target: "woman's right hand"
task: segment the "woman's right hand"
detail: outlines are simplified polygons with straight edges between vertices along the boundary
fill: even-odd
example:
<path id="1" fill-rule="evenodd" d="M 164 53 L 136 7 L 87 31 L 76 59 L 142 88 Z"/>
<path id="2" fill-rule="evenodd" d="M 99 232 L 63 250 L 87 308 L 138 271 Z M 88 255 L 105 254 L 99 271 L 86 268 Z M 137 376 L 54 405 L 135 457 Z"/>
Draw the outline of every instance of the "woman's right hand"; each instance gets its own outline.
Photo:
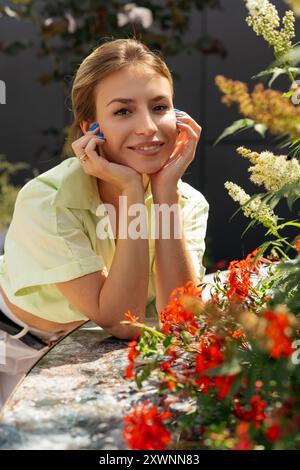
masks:
<path id="1" fill-rule="evenodd" d="M 96 136 L 100 131 L 99 125 L 96 129 L 89 131 L 83 136 L 73 142 L 72 147 L 76 156 L 80 159 L 81 156 L 86 155 L 87 158 L 81 161 L 85 173 L 103 180 L 119 188 L 122 192 L 134 186 L 141 186 L 143 189 L 143 181 L 142 174 L 127 166 L 110 162 L 107 159 L 103 150 L 102 146 L 105 140 Z M 96 152 L 97 146 L 100 150 L 101 156 Z"/>

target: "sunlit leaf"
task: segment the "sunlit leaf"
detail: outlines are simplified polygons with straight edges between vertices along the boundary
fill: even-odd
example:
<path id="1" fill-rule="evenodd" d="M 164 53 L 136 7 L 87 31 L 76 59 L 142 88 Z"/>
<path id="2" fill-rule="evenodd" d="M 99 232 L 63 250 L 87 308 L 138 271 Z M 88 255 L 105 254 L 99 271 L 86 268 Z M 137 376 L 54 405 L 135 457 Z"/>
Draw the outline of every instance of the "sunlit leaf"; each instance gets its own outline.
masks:
<path id="1" fill-rule="evenodd" d="M 241 119 L 234 122 L 222 132 L 222 133 L 214 143 L 215 146 L 218 143 L 223 139 L 228 136 L 239 132 L 250 128 L 253 128 L 255 124 L 255 121 L 251 119 L 245 118 L 246 119 Z"/>
<path id="2" fill-rule="evenodd" d="M 259 133 L 262 137 L 265 137 L 265 134 L 267 130 L 268 129 L 266 125 L 261 123 L 258 123 L 254 125 L 254 130 Z"/>

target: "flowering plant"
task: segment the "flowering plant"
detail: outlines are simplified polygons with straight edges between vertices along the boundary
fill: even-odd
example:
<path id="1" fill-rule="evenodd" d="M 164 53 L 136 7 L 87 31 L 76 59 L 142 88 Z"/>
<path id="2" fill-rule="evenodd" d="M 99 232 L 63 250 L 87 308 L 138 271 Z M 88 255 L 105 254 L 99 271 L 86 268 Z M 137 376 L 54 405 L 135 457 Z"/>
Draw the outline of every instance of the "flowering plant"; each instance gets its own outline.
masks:
<path id="1" fill-rule="evenodd" d="M 278 137 L 279 146 L 291 148 L 295 156 L 300 152 L 300 142 L 299 135 L 300 125 L 299 98 L 298 100 L 300 90 L 298 77 L 300 73 L 300 68 L 296 66 L 299 61 L 299 46 L 292 42 L 295 36 L 295 13 L 291 10 L 287 11 L 281 19 L 275 6 L 268 0 L 244 0 L 249 13 L 246 22 L 258 36 L 262 37 L 274 51 L 275 61 L 271 66 L 252 77 L 264 79 L 269 77 L 268 85 L 270 88 L 279 76 L 287 76 L 290 83 L 285 93 L 265 88 L 262 83 L 257 84 L 252 93 L 249 93 L 248 87 L 245 83 L 228 79 L 222 76 L 217 76 L 215 80 L 218 87 L 224 95 L 222 100 L 228 107 L 233 103 L 238 103 L 240 113 L 245 117 L 236 121 L 226 128 L 217 140 L 216 143 L 228 135 L 248 129 L 253 129 L 264 137 L 265 133 L 269 131 L 271 135 Z M 296 1 L 287 1 L 297 12 Z"/>
<path id="2" fill-rule="evenodd" d="M 161 331 L 143 325 L 128 311 L 124 322 L 142 328 L 142 335 L 129 343 L 127 378 L 134 379 L 139 387 L 150 380 L 156 384 L 158 392 L 156 403 L 145 402 L 136 405 L 132 412 L 124 418 L 124 438 L 130 449 L 288 449 L 300 447 L 300 402 L 299 398 L 300 384 L 300 359 L 293 345 L 299 325 L 296 317 L 283 305 L 270 309 L 266 295 L 266 284 L 258 288 L 253 286 L 253 278 L 265 261 L 259 258 L 254 262 L 256 252 L 240 262 L 232 262 L 225 282 L 213 286 L 212 299 L 205 303 L 202 298 L 203 286 L 196 287 L 190 282 L 172 292 L 169 304 L 160 315 Z"/>
<path id="3" fill-rule="evenodd" d="M 141 332 L 129 345 L 126 378 L 134 380 L 140 388 L 146 382 L 154 384 L 158 392 L 154 400 L 137 404 L 131 413 L 124 417 L 124 438 L 129 449 L 168 449 L 300 449 L 300 288 L 300 224 L 298 220 L 284 221 L 274 212 L 281 199 L 286 199 L 289 207 L 293 207 L 300 195 L 300 166 L 297 159 L 281 155 L 277 156 L 269 151 L 259 153 L 240 146 L 236 152 L 250 161 L 251 182 L 263 188 L 265 192 L 251 196 L 233 182 L 224 183 L 230 196 L 241 205 L 239 209 L 251 220 L 246 230 L 256 224 L 261 224 L 266 228 L 268 240 L 242 260 L 232 260 L 226 272 L 217 272 L 211 285 L 203 283 L 196 286 L 189 282 L 171 292 L 169 303 L 160 314 L 160 331 L 145 325 L 128 310 L 124 323 L 139 327 Z M 238 102 L 246 122 L 233 126 L 231 132 L 250 125 L 263 135 L 267 128 L 275 135 L 286 133 L 293 139 L 298 139 L 299 111 L 279 93 L 259 85 L 250 96 L 244 84 L 218 77 L 217 82 L 225 95 L 225 103 Z M 245 0 L 249 11 L 248 24 L 272 45 L 276 56 L 285 55 L 292 47 L 294 17 L 290 11 L 284 16 L 281 27 L 276 8 L 267 0 Z M 292 72 L 286 63 L 285 71 L 289 76 Z M 290 235 L 291 228 L 297 232 Z"/>
<path id="4" fill-rule="evenodd" d="M 203 283 L 196 287 L 190 281 L 171 292 L 169 304 L 160 314 L 160 331 L 139 322 L 138 318 L 127 311 L 124 323 L 141 328 L 141 334 L 129 343 L 127 377 L 134 380 L 140 389 L 146 381 L 156 387 L 158 392 L 155 402 L 138 403 L 131 413 L 124 418 L 124 439 L 130 449 L 232 449 L 237 450 L 260 449 L 300 449 L 300 323 L 298 318 L 300 314 L 300 240 L 287 242 L 298 256 L 284 262 L 277 257 L 277 262 L 273 263 L 274 255 L 263 257 L 264 246 L 257 249 L 243 260 L 230 262 L 228 271 L 214 274 L 214 284 L 210 285 Z M 253 220 L 258 221 L 253 210 Z"/>

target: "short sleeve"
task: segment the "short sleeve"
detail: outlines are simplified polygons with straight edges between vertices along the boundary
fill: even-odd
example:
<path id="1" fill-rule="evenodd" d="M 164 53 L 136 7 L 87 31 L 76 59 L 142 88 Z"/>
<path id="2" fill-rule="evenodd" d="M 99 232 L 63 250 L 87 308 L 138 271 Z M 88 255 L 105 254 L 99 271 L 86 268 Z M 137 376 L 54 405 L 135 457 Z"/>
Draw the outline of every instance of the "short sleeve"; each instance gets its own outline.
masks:
<path id="1" fill-rule="evenodd" d="M 90 239 L 84 230 L 83 224 L 75 210 L 64 207 L 56 206 L 52 204 L 55 194 L 54 189 L 35 179 L 26 184 L 18 194 L 13 217 L 5 240 L 5 260 L 13 294 L 22 295 L 34 291 L 36 286 L 67 281 L 103 269 L 105 265 L 103 258 L 93 250 Z"/>
<path id="2" fill-rule="evenodd" d="M 198 191 L 193 188 L 193 192 L 187 199 L 182 211 L 182 217 L 186 244 L 186 248 L 189 252 L 198 278 L 202 280 L 205 273 L 205 269 L 202 262 L 205 249 L 205 238 L 206 234 L 209 205 L 203 195 Z"/>

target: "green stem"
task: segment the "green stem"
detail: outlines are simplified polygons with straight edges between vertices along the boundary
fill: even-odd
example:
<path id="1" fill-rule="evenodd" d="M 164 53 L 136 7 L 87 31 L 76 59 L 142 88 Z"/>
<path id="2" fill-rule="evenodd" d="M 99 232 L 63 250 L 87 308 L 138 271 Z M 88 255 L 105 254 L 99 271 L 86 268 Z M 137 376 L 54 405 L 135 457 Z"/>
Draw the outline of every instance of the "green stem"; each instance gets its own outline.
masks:
<path id="1" fill-rule="evenodd" d="M 292 72 L 288 70 L 288 75 L 293 85 L 294 81 L 295 83 L 295 78 Z"/>
<path id="2" fill-rule="evenodd" d="M 126 320 L 119 322 L 122 324 L 131 325 L 142 329 L 149 332 L 155 336 L 156 336 L 163 340 L 168 336 L 161 332 L 160 332 L 155 329 L 148 326 L 142 323 L 137 322 L 133 322 L 135 323 Z"/>

